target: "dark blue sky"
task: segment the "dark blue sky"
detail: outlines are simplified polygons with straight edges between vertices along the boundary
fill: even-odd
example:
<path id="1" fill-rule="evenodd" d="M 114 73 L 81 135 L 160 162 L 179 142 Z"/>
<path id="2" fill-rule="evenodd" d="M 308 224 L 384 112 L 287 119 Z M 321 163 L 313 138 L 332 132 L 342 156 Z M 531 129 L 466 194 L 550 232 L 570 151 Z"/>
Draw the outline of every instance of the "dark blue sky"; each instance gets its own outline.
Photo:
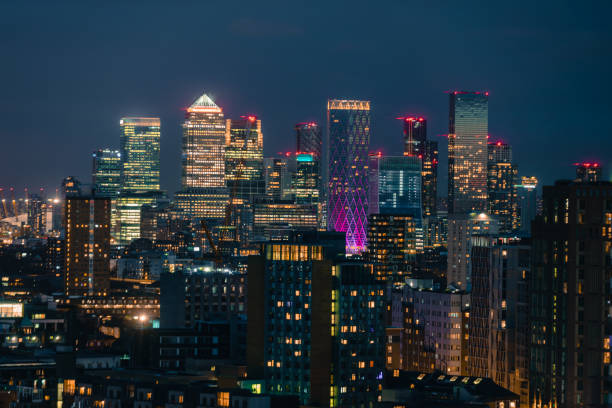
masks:
<path id="1" fill-rule="evenodd" d="M 438 137 L 442 145 L 441 189 L 445 194 L 446 140 L 448 109 L 447 89 L 490 90 L 489 127 L 491 137 L 511 142 L 521 175 L 536 175 L 546 183 L 574 174 L 570 163 L 580 160 L 601 160 L 607 170 L 611 167 L 612 28 L 609 22 L 612 6 L 606 1 L 569 2 L 549 1 L 512 2 L 432 1 L 308 1 L 150 1 L 84 1 L 4 1 L 0 3 L 0 186 L 36 189 L 42 186 L 55 189 L 62 177 L 72 174 L 89 182 L 92 150 L 101 147 L 118 147 L 119 117 L 130 115 L 159 115 L 162 120 L 162 187 L 172 192 L 178 188 L 180 177 L 180 125 L 185 107 L 204 91 L 208 91 L 231 118 L 250 112 L 262 118 L 266 155 L 294 147 L 293 123 L 306 120 L 323 120 L 327 97 L 369 98 L 373 103 L 372 147 L 391 154 L 401 151 L 401 127 L 394 118 L 410 112 L 428 117 L 431 138 Z"/>

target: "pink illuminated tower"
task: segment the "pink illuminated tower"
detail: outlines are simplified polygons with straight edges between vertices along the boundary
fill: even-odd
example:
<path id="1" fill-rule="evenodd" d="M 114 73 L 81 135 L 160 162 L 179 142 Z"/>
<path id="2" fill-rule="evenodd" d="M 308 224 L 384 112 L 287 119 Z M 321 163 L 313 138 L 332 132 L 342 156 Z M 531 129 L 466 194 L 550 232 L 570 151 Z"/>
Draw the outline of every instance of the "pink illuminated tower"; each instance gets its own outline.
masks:
<path id="1" fill-rule="evenodd" d="M 331 231 L 346 232 L 346 253 L 358 254 L 364 251 L 366 247 L 366 240 L 368 205 L 368 163 L 370 131 L 370 101 L 333 99 L 328 101 L 327 113 L 329 144 L 328 211 L 328 229 Z"/>

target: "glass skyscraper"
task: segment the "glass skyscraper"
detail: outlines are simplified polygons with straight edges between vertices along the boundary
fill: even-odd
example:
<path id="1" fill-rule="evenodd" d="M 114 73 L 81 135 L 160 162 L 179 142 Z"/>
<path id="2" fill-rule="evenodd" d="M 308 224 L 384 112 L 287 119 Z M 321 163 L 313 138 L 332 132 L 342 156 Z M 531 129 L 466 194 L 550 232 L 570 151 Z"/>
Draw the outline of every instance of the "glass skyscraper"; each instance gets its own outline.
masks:
<path id="1" fill-rule="evenodd" d="M 487 204 L 487 146 L 488 124 L 488 92 L 474 92 L 456 91 L 449 94 L 449 101 L 448 170 L 448 208 L 449 214 L 463 214 L 475 211 L 485 211 Z"/>
<path id="2" fill-rule="evenodd" d="M 121 188 L 121 174 L 122 164 L 120 151 L 108 149 L 99 149 L 93 153 L 92 183 L 95 187 L 96 196 L 106 196 L 115 198 L 118 195 Z"/>
<path id="3" fill-rule="evenodd" d="M 328 208 L 328 231 L 346 232 L 346 249 L 348 253 L 356 254 L 364 251 L 367 243 L 368 185 L 368 156 L 370 133 L 370 101 L 333 99 L 328 101 L 327 116 L 329 143 Z"/>
<path id="4" fill-rule="evenodd" d="M 120 144 L 122 164 L 122 191 L 151 191 L 160 189 L 160 119 L 151 117 L 125 117 L 120 120 L 121 131 Z"/>
<path id="5" fill-rule="evenodd" d="M 403 118 L 404 152 L 404 156 L 412 156 L 419 157 L 422 161 L 421 199 L 423 212 L 423 216 L 435 216 L 437 212 L 437 180 L 438 158 L 438 142 L 427 140 L 427 120 L 422 117 L 417 117 L 412 116 Z"/>
<path id="6" fill-rule="evenodd" d="M 116 202 L 116 213 L 113 208 L 112 234 L 120 245 L 128 245 L 132 240 L 140 237 L 140 208 L 145 204 L 152 204 L 163 195 L 160 189 L 160 119 L 151 117 L 126 117 L 121 119 L 120 124 L 121 128 L 120 149 L 122 165 L 120 194 Z"/>
<path id="7" fill-rule="evenodd" d="M 232 120 L 228 119 L 226 123 L 225 144 L 225 177 L 228 190 L 235 193 L 234 198 L 244 202 L 253 202 L 254 198 L 265 196 L 265 186 L 263 156 L 263 136 L 261 126 L 261 121 L 254 116 L 245 116 L 240 119 Z"/>

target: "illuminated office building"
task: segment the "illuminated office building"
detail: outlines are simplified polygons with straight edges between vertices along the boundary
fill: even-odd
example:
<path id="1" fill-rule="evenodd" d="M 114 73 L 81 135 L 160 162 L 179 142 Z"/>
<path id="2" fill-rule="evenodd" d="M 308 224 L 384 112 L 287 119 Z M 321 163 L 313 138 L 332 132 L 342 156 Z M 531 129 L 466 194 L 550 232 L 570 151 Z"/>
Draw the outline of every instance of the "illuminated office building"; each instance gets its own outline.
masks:
<path id="1" fill-rule="evenodd" d="M 225 178 L 228 190 L 236 194 L 232 196 L 243 203 L 253 202 L 255 198 L 264 196 L 265 192 L 263 149 L 263 136 L 261 126 L 261 121 L 254 116 L 249 116 L 234 120 L 228 119 L 226 123 L 225 144 Z"/>
<path id="2" fill-rule="evenodd" d="M 211 218 L 218 221 L 223 220 L 229 196 L 225 183 L 225 141 L 226 123 L 222 109 L 216 105 L 208 95 L 203 94 L 187 109 L 186 118 L 183 124 L 182 149 L 182 190 L 175 194 L 175 204 L 186 216 L 200 218 Z"/>
<path id="3" fill-rule="evenodd" d="M 65 241 L 64 287 L 66 295 L 80 295 L 93 294 L 107 288 L 109 284 L 110 272 L 110 213 L 111 205 L 109 197 L 97 197 L 90 195 L 69 194 L 66 198 L 65 205 L 64 228 L 66 236 Z"/>
<path id="4" fill-rule="evenodd" d="M 516 215 L 517 219 L 516 224 L 519 232 L 524 235 L 530 235 L 531 231 L 531 222 L 535 219 L 537 211 L 537 186 L 538 182 L 537 178 L 532 176 L 532 177 L 521 177 L 521 183 L 515 186 L 517 198 L 517 206 L 518 210 Z"/>
<path id="5" fill-rule="evenodd" d="M 344 251 L 345 239 L 340 235 L 340 248 L 335 245 L 326 246 L 322 237 L 310 242 L 305 240 L 287 243 L 269 243 L 264 246 L 263 255 L 249 258 L 248 274 L 247 365 L 250 379 L 261 379 L 267 393 L 298 395 L 302 404 L 323 407 L 358 406 L 374 406 L 378 397 L 385 350 L 384 311 L 384 284 L 374 279 L 371 265 L 363 262 L 350 262 L 335 258 L 338 250 Z"/>
<path id="6" fill-rule="evenodd" d="M 416 259 L 417 247 L 417 238 L 414 218 L 408 215 L 380 214 L 371 214 L 368 218 L 368 259 L 373 265 L 377 280 L 392 282 L 403 282 L 406 277 L 410 276 Z"/>
<path id="7" fill-rule="evenodd" d="M 370 133 L 370 101 L 332 99 L 328 101 L 327 110 L 327 117 L 329 141 L 329 149 L 328 202 L 327 209 L 328 221 L 327 226 L 329 231 L 346 232 L 346 247 L 348 253 L 357 254 L 365 250 L 367 244 L 366 239 L 368 204 L 368 156 Z"/>
<path id="8" fill-rule="evenodd" d="M 122 192 L 145 191 L 156 191 L 160 189 L 160 118 L 134 117 L 125 117 L 120 120 L 121 133 L 120 142 L 120 149 L 122 165 L 122 181 L 121 188 Z"/>
<path id="9" fill-rule="evenodd" d="M 612 182 L 589 182 L 557 181 L 554 186 L 543 186 L 543 212 L 532 225 L 532 265 L 529 277 L 530 319 L 530 406 L 543 406 L 564 408 L 575 407 L 607 407 L 612 398 L 612 393 L 609 386 L 612 375 L 611 351 L 612 321 L 610 278 L 612 273 Z"/>
<path id="10" fill-rule="evenodd" d="M 315 155 L 307 153 L 298 153 L 296 156 L 296 169 L 291 178 L 291 193 L 294 199 L 297 203 L 308 204 L 315 204 L 319 203 L 320 185 L 319 162 Z"/>
<path id="11" fill-rule="evenodd" d="M 586 182 L 594 182 L 602 180 L 602 168 L 600 164 L 596 163 L 585 162 L 583 163 L 576 163 L 576 180 Z"/>
<path id="12" fill-rule="evenodd" d="M 295 168 L 295 161 L 293 157 L 289 156 L 285 156 L 281 157 L 272 157 L 264 158 L 264 175 L 266 196 L 272 199 L 278 200 L 283 199 L 289 194 L 289 190 L 291 186 L 291 176 Z"/>
<path id="13" fill-rule="evenodd" d="M 449 106 L 448 165 L 448 214 L 462 214 L 485 211 L 487 202 L 487 153 L 488 117 L 488 93 L 478 92 L 460 92 L 456 91 L 449 94 Z"/>
<path id="14" fill-rule="evenodd" d="M 226 124 L 222 109 L 216 105 L 208 95 L 203 94 L 187 109 L 186 118 L 183 124 L 182 151 L 182 189 L 197 188 L 208 188 L 212 187 L 221 188 L 225 187 L 225 163 L 224 159 Z"/>
<path id="15" fill-rule="evenodd" d="M 93 153 L 92 183 L 94 183 L 96 194 L 107 196 L 114 198 L 118 195 L 121 188 L 121 176 L 122 164 L 120 151 L 108 149 L 99 149 Z"/>
<path id="16" fill-rule="evenodd" d="M 518 169 L 516 165 L 512 164 L 512 150 L 510 144 L 498 142 L 488 144 L 487 188 L 488 192 L 488 208 L 489 214 L 497 219 L 499 224 L 499 232 L 502 234 L 508 234 L 514 231 L 518 228 L 517 220 L 518 216 L 517 192 L 515 187 L 518 176 Z"/>
<path id="17" fill-rule="evenodd" d="M 308 229 L 314 230 L 318 228 L 317 204 L 297 203 L 286 200 L 276 200 L 272 201 L 262 200 L 258 200 L 253 205 L 253 233 L 256 240 L 269 239 L 270 235 L 270 230 L 276 227 L 285 226 L 290 228 L 299 230 Z"/>
<path id="18" fill-rule="evenodd" d="M 140 238 L 141 222 L 141 207 L 144 205 L 150 205 L 165 197 L 162 191 L 147 191 L 145 192 L 122 192 L 116 201 L 117 229 L 116 242 L 120 245 L 127 245 L 134 239 Z"/>

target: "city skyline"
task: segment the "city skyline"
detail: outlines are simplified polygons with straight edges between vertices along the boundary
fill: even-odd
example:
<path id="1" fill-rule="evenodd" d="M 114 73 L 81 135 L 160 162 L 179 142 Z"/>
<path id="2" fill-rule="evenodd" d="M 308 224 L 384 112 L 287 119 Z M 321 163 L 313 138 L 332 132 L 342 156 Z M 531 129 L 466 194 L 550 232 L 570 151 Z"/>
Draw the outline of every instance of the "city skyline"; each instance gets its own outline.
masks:
<path id="1" fill-rule="evenodd" d="M 148 9 L 123 4 L 125 14 L 103 8 L 86 19 L 72 18 L 84 10 L 80 7 L 42 5 L 32 10 L 20 5 L 3 5 L 2 24 L 8 61 L 0 70 L 0 75 L 8 80 L 1 99 L 0 131 L 7 144 L 0 158 L 1 187 L 53 189 L 66 174 L 86 178 L 90 162 L 81 156 L 101 147 L 116 148 L 117 120 L 127 115 L 153 115 L 162 119 L 162 188 L 171 192 L 178 190 L 182 112 L 202 91 L 212 91 L 212 96 L 231 118 L 249 112 L 263 119 L 266 155 L 292 148 L 288 137 L 296 123 L 310 121 L 324 122 L 325 101 L 332 96 L 372 100 L 372 146 L 390 153 L 401 139 L 401 129 L 392 118 L 411 113 L 427 116 L 430 139 L 440 141 L 440 157 L 446 157 L 446 142 L 439 136 L 447 133 L 447 106 L 443 93 L 450 90 L 481 89 L 491 91 L 490 135 L 513 145 L 517 163 L 524 173 L 536 175 L 544 184 L 551 184 L 559 173 L 571 178 L 575 161 L 599 161 L 606 165 L 606 158 L 591 146 L 601 142 L 603 150 L 612 148 L 612 142 L 603 137 L 610 103 L 605 97 L 611 85 L 605 74 L 609 56 L 598 52 L 610 37 L 610 28 L 603 19 L 605 12 L 595 14 L 589 6 L 580 8 L 543 2 L 534 7 L 500 5 L 489 12 L 469 4 L 438 8 L 396 5 L 393 12 L 379 10 L 368 16 L 365 8 L 355 7 L 348 11 L 334 4 L 327 16 L 316 16 L 316 10 L 298 6 L 294 9 L 263 6 L 240 11 L 227 20 L 195 25 L 198 6 L 190 14 L 151 2 Z M 186 63 L 182 57 L 194 39 L 211 34 L 218 33 L 219 43 Z M 461 15 L 473 15 L 460 47 L 448 39 Z M 17 175 L 9 170 L 23 163 L 13 154 L 34 145 L 41 147 L 26 158 L 32 174 Z M 121 51 L 122 63 L 114 69 L 111 51 L 122 50 L 126 44 L 154 44 L 131 52 Z M 400 34 L 397 22 L 407 10 L 422 17 Z M 361 35 L 368 38 L 365 64 L 359 47 L 350 40 Z M 49 75 L 35 75 L 32 67 L 38 66 L 33 59 L 47 61 Z M 145 16 L 139 24 L 143 34 L 133 34 L 134 20 L 127 17 L 138 11 Z M 161 55 L 146 65 L 138 63 L 154 47 Z M 446 163 L 441 162 L 439 191 L 446 191 Z M 352 23 L 370 17 L 373 27 L 362 31 Z M 254 64 L 241 63 L 246 50 L 259 56 Z M 37 121 L 17 109 L 18 105 L 37 112 Z M 577 133 L 590 142 L 568 147 Z M 301 63 L 306 53 L 325 64 Z M 205 12 L 227 14 L 225 6 L 217 5 Z M 56 144 L 66 146 L 50 158 L 46 153 Z M 406 51 L 406 38 L 424 38 Z M 54 16 L 68 24 L 60 28 L 49 23 Z M 34 39 L 44 38 L 48 47 L 37 47 Z M 106 35 L 107 20 L 118 27 Z M 582 117 L 580 124 L 564 120 L 568 117 Z M 61 52 L 65 40 L 74 53 Z M 75 164 L 70 170 L 61 167 L 69 160 Z M 552 151 L 541 159 L 537 151 Z M 311 19 L 321 24 L 315 32 Z M 346 22 L 345 35 L 337 30 Z M 382 48 L 371 46 L 386 41 Z M 475 69 L 472 60 L 481 61 Z M 412 64 L 413 58 L 424 63 Z"/>

